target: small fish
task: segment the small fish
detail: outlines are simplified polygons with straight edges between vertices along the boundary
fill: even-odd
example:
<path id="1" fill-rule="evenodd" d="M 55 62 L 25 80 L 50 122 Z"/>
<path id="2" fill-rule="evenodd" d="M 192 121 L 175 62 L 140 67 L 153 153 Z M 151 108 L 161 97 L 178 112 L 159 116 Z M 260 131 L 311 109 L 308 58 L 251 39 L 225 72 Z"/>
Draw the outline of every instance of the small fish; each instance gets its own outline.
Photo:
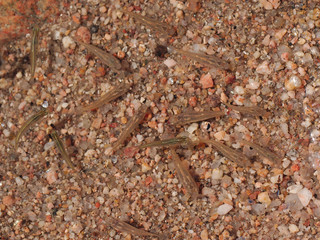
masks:
<path id="1" fill-rule="evenodd" d="M 80 109 L 76 111 L 76 114 L 82 114 L 83 112 L 99 108 L 104 105 L 114 100 L 123 95 L 130 89 L 130 86 L 131 85 L 122 83 L 118 86 L 113 87 L 110 91 L 103 95 L 102 97 L 88 105 L 83 107 L 80 107 Z"/>
<path id="2" fill-rule="evenodd" d="M 53 128 L 50 133 L 51 138 L 52 138 L 56 145 L 60 153 L 65 161 L 66 161 L 70 168 L 74 169 L 75 168 L 67 152 L 63 143 L 57 133 Z"/>
<path id="3" fill-rule="evenodd" d="M 268 116 L 270 113 L 264 109 L 257 106 L 249 107 L 241 106 L 237 106 L 226 103 L 224 103 L 225 105 L 233 110 L 237 111 L 243 114 L 246 114 L 254 116 Z"/>
<path id="4" fill-rule="evenodd" d="M 32 31 L 31 46 L 30 58 L 31 64 L 31 80 L 35 79 L 34 78 L 35 71 L 36 67 L 37 57 L 38 52 L 39 38 L 39 27 L 37 26 L 35 26 Z"/>
<path id="5" fill-rule="evenodd" d="M 133 116 L 127 124 L 124 131 L 121 133 L 117 141 L 113 147 L 114 150 L 117 150 L 118 148 L 128 137 L 135 129 L 144 118 L 147 111 L 148 107 L 147 105 L 142 105 L 144 106 L 141 106 L 138 113 Z"/>
<path id="6" fill-rule="evenodd" d="M 200 142 L 202 142 L 206 144 L 210 144 L 219 152 L 225 157 L 243 167 L 248 167 L 252 164 L 251 163 L 250 159 L 241 152 L 231 148 L 232 147 L 229 147 L 224 144 L 214 140 L 204 139 L 200 139 Z"/>
<path id="7" fill-rule="evenodd" d="M 22 126 L 19 130 L 15 138 L 15 149 L 17 149 L 18 145 L 18 143 L 22 135 L 33 125 L 39 121 L 45 116 L 48 114 L 48 109 L 42 108 L 42 109 L 28 119 Z"/>
<path id="8" fill-rule="evenodd" d="M 129 16 L 133 18 L 142 24 L 145 25 L 151 29 L 161 33 L 164 34 L 171 36 L 175 34 L 175 29 L 169 25 L 165 23 L 161 22 L 150 17 L 144 16 L 141 15 L 133 12 L 126 11 L 126 12 Z"/>
<path id="9" fill-rule="evenodd" d="M 200 112 L 192 111 L 188 111 L 186 112 L 185 112 L 173 117 L 173 123 L 177 124 L 178 125 L 183 125 L 196 122 L 207 120 L 213 118 L 219 117 L 225 115 L 225 113 L 221 111 L 206 111 Z"/>
<path id="10" fill-rule="evenodd" d="M 144 144 L 139 146 L 140 149 L 150 147 L 157 147 L 174 146 L 187 144 L 192 142 L 191 141 L 188 137 L 175 137 L 177 138 L 164 139 L 159 141 L 155 141 L 150 143 Z"/>
<path id="11" fill-rule="evenodd" d="M 172 49 L 178 53 L 186 56 L 189 58 L 198 62 L 209 67 L 212 67 L 225 70 L 231 70 L 231 68 L 230 64 L 220 58 L 213 55 L 209 55 L 202 53 L 198 53 L 187 51 L 170 46 L 169 48 Z"/>
<path id="12" fill-rule="evenodd" d="M 127 223 L 112 217 L 108 217 L 107 222 L 107 224 L 119 231 L 122 232 L 135 236 L 148 236 L 161 238 L 161 235 L 155 233 L 144 231 L 146 230 L 136 228 L 131 225 Z"/>
<path id="13" fill-rule="evenodd" d="M 197 184 L 187 168 L 183 165 L 179 157 L 175 151 L 171 146 L 170 150 L 171 156 L 172 154 L 172 159 L 174 164 L 176 173 L 179 180 L 183 186 L 186 190 L 188 195 L 190 196 L 192 200 L 196 200 L 199 196 L 199 189 Z"/>
<path id="14" fill-rule="evenodd" d="M 93 45 L 82 42 L 79 41 L 75 39 L 75 41 L 82 45 L 92 54 L 96 56 L 105 64 L 110 67 L 113 71 L 118 72 L 121 70 L 122 66 L 119 60 L 111 54 Z"/>
<path id="15" fill-rule="evenodd" d="M 243 143 L 249 146 L 255 150 L 257 154 L 263 157 L 268 159 L 270 161 L 276 165 L 277 165 L 281 164 L 279 163 L 280 157 L 276 154 L 265 148 L 260 146 L 260 145 L 244 140 L 242 140 Z"/>

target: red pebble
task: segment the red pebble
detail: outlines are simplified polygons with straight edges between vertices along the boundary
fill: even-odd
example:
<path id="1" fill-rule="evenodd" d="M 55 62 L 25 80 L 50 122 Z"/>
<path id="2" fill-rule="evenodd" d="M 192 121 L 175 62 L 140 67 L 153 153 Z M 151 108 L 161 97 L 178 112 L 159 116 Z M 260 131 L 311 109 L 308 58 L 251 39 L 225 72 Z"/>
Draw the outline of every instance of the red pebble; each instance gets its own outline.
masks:
<path id="1" fill-rule="evenodd" d="M 295 164 L 291 166 L 291 171 L 296 172 L 297 170 L 298 172 L 300 168 L 298 164 Z"/>

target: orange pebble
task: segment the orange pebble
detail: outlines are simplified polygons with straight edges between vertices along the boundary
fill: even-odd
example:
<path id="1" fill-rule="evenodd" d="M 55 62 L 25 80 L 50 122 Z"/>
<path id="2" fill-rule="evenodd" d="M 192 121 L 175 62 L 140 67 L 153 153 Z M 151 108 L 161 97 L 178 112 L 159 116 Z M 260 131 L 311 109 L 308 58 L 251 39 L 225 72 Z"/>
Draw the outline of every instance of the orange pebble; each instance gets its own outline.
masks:
<path id="1" fill-rule="evenodd" d="M 299 171 L 300 168 L 298 164 L 295 164 L 291 166 L 291 170 L 294 172 Z"/>

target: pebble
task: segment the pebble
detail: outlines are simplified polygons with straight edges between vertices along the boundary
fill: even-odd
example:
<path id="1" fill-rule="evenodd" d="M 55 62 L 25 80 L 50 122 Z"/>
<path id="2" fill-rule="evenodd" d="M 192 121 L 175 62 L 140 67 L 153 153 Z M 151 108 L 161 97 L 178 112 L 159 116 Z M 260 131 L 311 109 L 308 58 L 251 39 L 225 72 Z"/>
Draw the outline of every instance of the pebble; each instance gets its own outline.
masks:
<path id="1" fill-rule="evenodd" d="M 215 180 L 220 179 L 223 177 L 223 171 L 221 169 L 215 168 L 217 169 L 213 169 L 212 172 L 211 178 Z"/>
<path id="2" fill-rule="evenodd" d="M 308 206 L 309 203 L 312 198 L 312 194 L 311 191 L 306 188 L 304 188 L 297 193 L 299 199 L 301 203 L 304 207 Z"/>
<path id="3" fill-rule="evenodd" d="M 228 204 L 223 204 L 219 206 L 217 210 L 217 214 L 221 215 L 225 215 L 233 209 L 233 206 L 232 206 Z"/>
<path id="4" fill-rule="evenodd" d="M 205 230 L 202 230 L 201 235 L 200 233 L 201 240 L 208 240 L 209 238 L 208 237 L 208 233 L 207 229 L 203 229 Z"/>
<path id="5" fill-rule="evenodd" d="M 46 178 L 49 184 L 51 184 L 57 181 L 58 179 L 58 175 L 56 171 L 52 169 L 50 169 L 47 171 Z"/>
<path id="6" fill-rule="evenodd" d="M 74 45 L 74 42 L 72 38 L 68 36 L 64 36 L 66 37 L 63 37 L 62 42 L 64 48 L 69 48 L 73 43 Z"/>
<path id="7" fill-rule="evenodd" d="M 299 229 L 295 224 L 290 224 L 289 227 L 289 231 L 292 233 L 296 233 L 300 230 Z"/>
<path id="8" fill-rule="evenodd" d="M 285 86 L 286 90 L 291 91 L 295 90 L 296 89 L 301 87 L 302 85 L 302 83 L 299 77 L 295 75 L 291 75 L 293 76 L 289 76 L 291 77 L 285 81 Z"/>
<path id="9" fill-rule="evenodd" d="M 258 64 L 258 67 L 256 68 L 256 72 L 260 74 L 267 75 L 271 74 L 271 69 L 270 69 L 267 61 L 262 62 L 259 66 Z"/>
<path id="10" fill-rule="evenodd" d="M 212 88 L 214 85 L 214 83 L 210 73 L 208 73 L 204 75 L 205 74 L 203 74 L 200 79 L 200 83 L 202 86 L 202 88 Z"/>
<path id="11" fill-rule="evenodd" d="M 262 203 L 266 203 L 268 206 L 271 202 L 271 200 L 269 196 L 268 192 L 262 192 L 260 193 L 259 193 L 258 197 L 258 201 Z"/>
<path id="12" fill-rule="evenodd" d="M 24 184 L 24 180 L 19 177 L 16 177 L 15 180 L 18 186 L 20 186 Z"/>
<path id="13" fill-rule="evenodd" d="M 10 196 L 4 196 L 2 200 L 2 203 L 7 206 L 9 206 L 13 205 L 14 201 L 14 198 L 13 197 L 9 195 Z"/>
<path id="14" fill-rule="evenodd" d="M 85 43 L 90 43 L 91 38 L 91 34 L 89 29 L 86 27 L 82 26 L 80 27 L 79 27 L 76 33 L 76 37 L 78 37 L 80 41 L 84 42 Z"/>
<path id="15" fill-rule="evenodd" d="M 170 58 L 166 59 L 163 63 L 169 68 L 171 68 L 175 66 L 177 62 L 174 60 Z"/>
<path id="16" fill-rule="evenodd" d="M 188 133 L 193 134 L 193 132 L 197 130 L 199 126 L 198 123 L 193 123 L 188 127 L 187 131 Z"/>

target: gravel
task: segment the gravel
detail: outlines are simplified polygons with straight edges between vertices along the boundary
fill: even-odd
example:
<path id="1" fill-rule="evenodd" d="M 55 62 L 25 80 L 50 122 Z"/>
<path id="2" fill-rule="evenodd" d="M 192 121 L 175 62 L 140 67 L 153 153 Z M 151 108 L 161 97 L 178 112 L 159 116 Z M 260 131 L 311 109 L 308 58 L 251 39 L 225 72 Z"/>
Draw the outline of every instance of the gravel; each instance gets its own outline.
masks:
<path id="1" fill-rule="evenodd" d="M 254 1 L 201 1 L 197 0 L 179 1 L 115 1 L 77 0 L 63 10 L 58 19 L 41 23 L 37 66 L 34 80 L 30 80 L 30 34 L 1 46 L 0 77 L 0 235 L 5 239 L 142 239 L 111 228 L 107 217 L 112 217 L 153 233 L 166 234 L 168 239 L 320 239 L 320 192 L 320 161 L 319 74 L 320 7 L 317 2 L 264 0 Z M 200 198 L 191 201 L 177 175 L 168 150 L 162 147 L 139 149 L 138 145 L 160 139 L 172 138 L 178 135 L 215 139 L 251 158 L 251 167 L 241 167 L 216 151 L 214 147 L 203 144 L 178 146 L 176 151 L 199 187 Z M 132 86 L 125 95 L 100 108 L 74 116 L 75 109 L 98 99 L 113 86 L 117 87 L 121 81 Z M 180 54 L 166 50 L 164 45 L 216 56 L 230 63 L 230 70 L 226 71 L 200 63 Z M 175 126 L 171 117 L 189 109 L 200 111 L 223 111 L 225 116 L 183 126 Z M 124 71 L 114 72 L 74 40 L 92 44 L 118 58 Z M 114 152 L 112 146 L 143 103 L 149 105 L 149 111 L 136 129 L 131 129 L 123 147 Z M 30 128 L 20 139 L 18 149 L 14 149 L 14 136 L 29 117 L 43 107 L 50 108 L 50 113 L 41 121 Z M 77 169 L 70 169 L 48 136 L 53 123 Z M 156 19 L 176 29 L 176 34 L 157 31 L 158 26 L 138 21 L 127 14 L 126 10 Z M 278 155 L 279 165 L 274 167 L 254 149 L 244 145 L 241 140 L 251 141 Z M 226 107 L 224 103 L 242 106 L 259 106 L 271 114 L 261 117 L 250 116 Z"/>

